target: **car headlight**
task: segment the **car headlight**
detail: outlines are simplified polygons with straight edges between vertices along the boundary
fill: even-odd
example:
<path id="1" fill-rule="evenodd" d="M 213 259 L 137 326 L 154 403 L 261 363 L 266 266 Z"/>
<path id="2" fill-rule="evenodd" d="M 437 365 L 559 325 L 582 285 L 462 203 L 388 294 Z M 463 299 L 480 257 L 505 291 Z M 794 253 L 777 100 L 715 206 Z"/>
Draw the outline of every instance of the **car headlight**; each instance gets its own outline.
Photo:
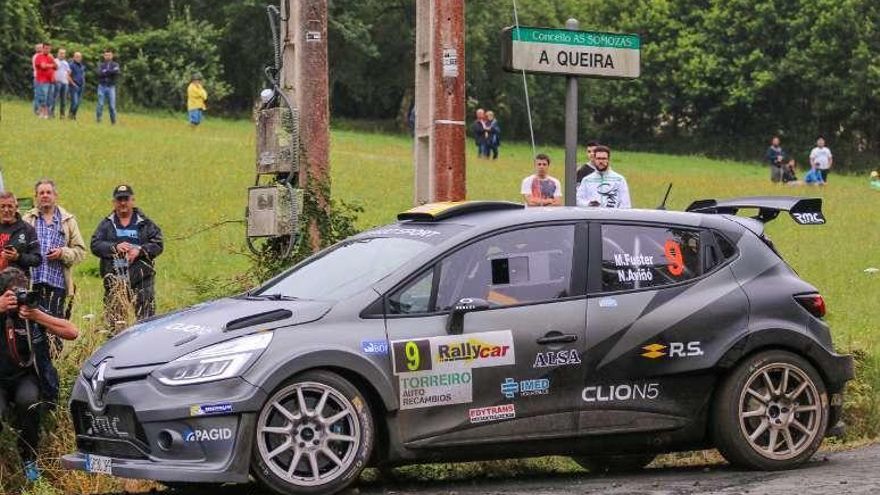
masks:
<path id="1" fill-rule="evenodd" d="M 168 363 L 153 372 L 161 383 L 168 385 L 183 385 L 207 382 L 224 379 L 236 376 L 243 371 L 259 357 L 271 341 L 273 333 L 267 332 L 255 334 L 237 338 L 206 347 L 188 354 Z"/>

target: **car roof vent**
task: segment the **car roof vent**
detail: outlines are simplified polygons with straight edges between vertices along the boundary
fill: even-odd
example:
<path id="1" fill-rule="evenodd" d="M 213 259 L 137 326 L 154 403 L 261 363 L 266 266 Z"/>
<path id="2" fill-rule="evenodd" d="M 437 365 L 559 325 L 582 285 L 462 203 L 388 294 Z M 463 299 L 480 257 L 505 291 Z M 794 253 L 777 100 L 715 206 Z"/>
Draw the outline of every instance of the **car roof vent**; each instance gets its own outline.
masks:
<path id="1" fill-rule="evenodd" d="M 398 214 L 397 218 L 401 221 L 406 220 L 432 222 L 472 213 L 489 211 L 524 209 L 524 204 L 504 201 L 462 201 L 460 202 L 446 202 L 430 203 L 419 206 Z"/>

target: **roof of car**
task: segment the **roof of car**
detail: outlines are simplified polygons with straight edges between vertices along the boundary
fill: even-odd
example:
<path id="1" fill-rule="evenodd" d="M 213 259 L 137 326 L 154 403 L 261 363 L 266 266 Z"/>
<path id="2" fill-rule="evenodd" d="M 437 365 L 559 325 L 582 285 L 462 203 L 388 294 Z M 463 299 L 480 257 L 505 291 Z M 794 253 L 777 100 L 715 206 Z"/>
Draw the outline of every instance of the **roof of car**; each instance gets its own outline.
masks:
<path id="1" fill-rule="evenodd" d="M 614 209 L 571 207 L 532 207 L 530 208 L 490 210 L 466 212 L 453 216 L 431 221 L 427 220 L 403 220 L 398 223 L 402 226 L 415 225 L 438 225 L 446 222 L 476 227 L 498 228 L 503 226 L 537 222 L 579 220 L 609 220 L 635 222 L 666 223 L 670 222 L 682 225 L 695 226 L 703 225 L 707 218 L 718 218 L 713 215 L 664 210 L 638 209 Z"/>

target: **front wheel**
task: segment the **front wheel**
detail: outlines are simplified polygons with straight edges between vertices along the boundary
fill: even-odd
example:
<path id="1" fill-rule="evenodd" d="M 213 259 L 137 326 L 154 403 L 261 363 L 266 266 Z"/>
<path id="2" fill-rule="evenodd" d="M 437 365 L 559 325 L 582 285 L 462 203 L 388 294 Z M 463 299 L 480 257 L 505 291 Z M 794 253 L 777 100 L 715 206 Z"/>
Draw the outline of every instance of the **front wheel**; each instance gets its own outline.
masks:
<path id="1" fill-rule="evenodd" d="M 750 469 L 775 470 L 792 468 L 808 460 L 820 446 L 827 427 L 828 417 L 827 393 L 822 378 L 808 361 L 790 352 L 773 350 L 759 353 L 744 360 L 724 381 L 715 398 L 713 420 L 713 437 L 723 456 L 733 464 Z"/>
<path id="2" fill-rule="evenodd" d="M 341 490 L 353 482 L 367 464 L 374 442 L 373 418 L 368 403 L 360 392 L 349 382 L 337 374 L 325 371 L 309 371 L 293 378 L 275 392 L 265 403 L 258 416 L 255 445 L 252 456 L 252 469 L 257 478 L 265 485 L 280 494 L 331 494 Z"/>

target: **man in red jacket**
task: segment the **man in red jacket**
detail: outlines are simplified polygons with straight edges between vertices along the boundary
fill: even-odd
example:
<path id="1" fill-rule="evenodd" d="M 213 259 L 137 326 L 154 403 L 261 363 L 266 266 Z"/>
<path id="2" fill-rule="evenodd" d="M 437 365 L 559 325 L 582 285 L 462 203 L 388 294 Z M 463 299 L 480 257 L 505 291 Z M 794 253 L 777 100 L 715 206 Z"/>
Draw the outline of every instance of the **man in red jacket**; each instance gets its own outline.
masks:
<path id="1" fill-rule="evenodd" d="M 42 43 L 42 52 L 34 57 L 34 65 L 36 84 L 36 88 L 37 104 L 39 108 L 39 118 L 49 119 L 48 105 L 49 91 L 53 91 L 55 79 L 55 70 L 57 66 L 55 59 L 51 54 L 51 43 Z"/>

